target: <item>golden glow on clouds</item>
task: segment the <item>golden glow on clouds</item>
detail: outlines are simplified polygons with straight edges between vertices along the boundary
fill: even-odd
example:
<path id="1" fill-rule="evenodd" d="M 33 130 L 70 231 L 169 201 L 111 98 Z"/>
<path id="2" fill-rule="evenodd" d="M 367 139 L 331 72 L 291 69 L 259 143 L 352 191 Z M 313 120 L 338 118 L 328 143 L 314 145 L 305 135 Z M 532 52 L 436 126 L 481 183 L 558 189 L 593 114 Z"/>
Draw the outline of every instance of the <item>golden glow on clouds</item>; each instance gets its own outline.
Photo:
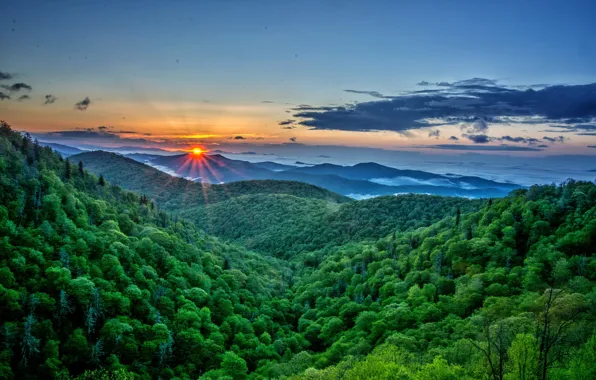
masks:
<path id="1" fill-rule="evenodd" d="M 296 138 L 297 143 L 316 145 L 339 145 L 393 149 L 417 149 L 416 146 L 452 143 L 470 145 L 474 144 L 463 137 L 460 128 L 456 125 L 438 127 L 440 134 L 439 139 L 427 136 L 431 128 L 407 131 L 403 134 L 385 131 L 373 132 L 360 132 L 325 130 L 312 130 L 299 126 L 293 129 L 282 129 L 277 122 L 293 117 L 284 111 L 290 106 L 275 104 L 233 104 L 194 102 L 111 100 L 94 99 L 86 112 L 74 110 L 73 105 L 79 98 L 60 97 L 54 104 L 44 106 L 42 100 L 33 97 L 29 102 L 0 101 L 0 115 L 16 129 L 32 132 L 43 132 L 95 128 L 100 125 L 112 126 L 107 132 L 118 134 L 125 144 L 127 139 L 140 139 L 162 143 L 164 149 L 185 149 L 189 151 L 199 144 L 203 146 L 232 145 L 240 147 L 247 144 L 255 145 L 289 143 L 291 138 Z M 536 124 L 532 125 L 512 123 L 508 124 L 491 124 L 488 135 L 498 137 L 506 135 L 541 138 L 560 134 L 541 132 L 545 129 L 552 129 L 546 124 Z M 596 137 L 559 133 L 571 138 L 563 144 L 543 143 L 550 146 L 546 152 L 553 153 L 593 153 L 585 145 L 596 145 Z M 448 139 L 453 135 L 460 139 L 455 142 Z M 130 131 L 135 133 L 116 133 L 119 131 Z M 494 142 L 486 145 L 500 145 Z"/>

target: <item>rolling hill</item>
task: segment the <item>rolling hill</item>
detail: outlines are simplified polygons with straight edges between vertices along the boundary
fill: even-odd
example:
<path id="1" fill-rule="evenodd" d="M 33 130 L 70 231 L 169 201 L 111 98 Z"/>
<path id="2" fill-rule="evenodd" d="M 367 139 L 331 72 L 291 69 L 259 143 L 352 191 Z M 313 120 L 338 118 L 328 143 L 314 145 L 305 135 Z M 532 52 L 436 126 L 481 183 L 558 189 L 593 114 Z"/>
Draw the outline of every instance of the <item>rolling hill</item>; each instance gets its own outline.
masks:
<path id="1" fill-rule="evenodd" d="M 192 221 L 209 233 L 216 236 L 237 241 L 247 248 L 285 258 L 289 258 L 300 252 L 312 251 L 329 246 L 333 246 L 379 238 L 395 230 L 408 231 L 427 226 L 443 218 L 456 215 L 458 209 L 462 212 L 472 212 L 486 204 L 486 200 L 469 200 L 465 198 L 418 195 L 385 196 L 342 204 L 332 203 L 319 199 L 300 198 L 284 194 L 256 194 L 237 197 L 210 205 L 181 210 L 180 215 Z"/>
<path id="2" fill-rule="evenodd" d="M 66 157 L 80 153 L 84 152 L 84 150 L 74 147 L 56 143 L 46 142 L 40 141 L 40 145 L 49 147 L 60 154 L 62 157 Z"/>
<path id="3" fill-rule="evenodd" d="M 273 192 L 289 187 L 276 181 L 256 181 L 272 189 L 253 194 L 255 181 L 242 181 L 243 187 L 214 203 L 187 210 L 194 222 L 163 210 L 139 194 L 123 190 L 19 134 L 0 122 L 0 314 L 1 320 L 0 377 L 11 379 L 153 379 L 348 379 L 593 379 L 596 375 L 596 184 L 570 180 L 563 184 L 520 189 L 494 201 L 420 195 L 390 196 L 345 203 Z M 128 177 L 143 170 L 133 160 L 99 155 L 94 158 L 113 161 Z M 239 242 L 274 253 L 287 261 L 218 239 L 202 231 L 201 225 Z M 308 194 L 313 186 L 300 184 Z"/>
<path id="4" fill-rule="evenodd" d="M 160 169 L 190 180 L 211 183 L 225 183 L 253 179 L 267 179 L 299 181 L 322 187 L 337 193 L 356 198 L 363 198 L 383 195 L 412 193 L 479 198 L 502 197 L 512 190 L 521 187 L 515 184 L 497 182 L 477 177 L 466 176 L 442 175 L 421 171 L 396 169 L 373 163 L 364 163 L 351 166 L 344 166 L 329 164 L 323 164 L 306 167 L 300 167 L 269 162 L 251 162 L 230 159 L 219 154 L 199 154 L 190 154 L 162 157 L 150 160 L 148 164 Z"/>
<path id="5" fill-rule="evenodd" d="M 305 198 L 323 199 L 327 201 L 340 203 L 349 201 L 350 199 L 322 188 L 307 184 L 293 181 L 245 181 L 230 183 L 223 185 L 215 185 L 190 181 L 183 178 L 171 176 L 155 168 L 115 153 L 100 151 L 93 151 L 76 155 L 69 158 L 74 162 L 81 161 L 86 169 L 97 174 L 101 174 L 108 180 L 126 189 L 144 194 L 158 202 L 162 207 L 171 210 L 216 203 L 237 196 L 251 194 L 287 194 Z"/>

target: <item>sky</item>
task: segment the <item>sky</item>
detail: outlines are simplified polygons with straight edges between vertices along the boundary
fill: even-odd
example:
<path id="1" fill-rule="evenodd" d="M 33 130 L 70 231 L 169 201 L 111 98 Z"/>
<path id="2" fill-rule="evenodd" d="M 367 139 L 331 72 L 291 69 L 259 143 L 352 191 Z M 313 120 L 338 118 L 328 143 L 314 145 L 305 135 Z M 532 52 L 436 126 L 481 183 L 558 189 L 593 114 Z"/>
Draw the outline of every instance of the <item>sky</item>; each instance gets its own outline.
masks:
<path id="1" fill-rule="evenodd" d="M 448 155 L 470 153 L 532 157 L 551 155 L 596 155 L 596 22 L 596 2 L 588 0 L 544 1 L 319 1 L 98 1 L 94 2 L 5 0 L 0 3 L 0 116 L 16 129 L 32 133 L 41 140 L 92 146 L 138 146 L 188 150 L 197 145 L 209 150 L 265 152 L 279 148 L 347 146 Z"/>

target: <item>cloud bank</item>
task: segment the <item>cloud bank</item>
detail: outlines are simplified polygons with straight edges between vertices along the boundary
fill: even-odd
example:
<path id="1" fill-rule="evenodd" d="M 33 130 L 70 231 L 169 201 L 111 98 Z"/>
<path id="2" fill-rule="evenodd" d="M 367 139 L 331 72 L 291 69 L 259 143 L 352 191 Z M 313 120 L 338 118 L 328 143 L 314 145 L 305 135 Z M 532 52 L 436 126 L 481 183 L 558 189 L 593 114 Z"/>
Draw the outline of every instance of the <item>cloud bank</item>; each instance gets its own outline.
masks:
<path id="1" fill-rule="evenodd" d="M 375 91 L 344 90 L 348 92 L 373 96 L 375 100 L 337 106 L 321 106 L 301 105 L 291 109 L 293 116 L 299 120 L 298 124 L 317 130 L 374 131 L 383 130 L 403 133 L 407 130 L 465 123 L 471 123 L 464 132 L 469 135 L 484 135 L 491 123 L 517 123 L 526 124 L 549 123 L 563 124 L 569 129 L 573 129 L 596 120 L 596 83 L 583 85 L 561 85 L 545 86 L 536 90 L 537 86 L 501 86 L 494 79 L 473 78 L 450 83 L 446 82 L 431 83 L 424 80 L 418 84 L 428 89 L 407 92 L 396 96 L 387 96 Z"/>

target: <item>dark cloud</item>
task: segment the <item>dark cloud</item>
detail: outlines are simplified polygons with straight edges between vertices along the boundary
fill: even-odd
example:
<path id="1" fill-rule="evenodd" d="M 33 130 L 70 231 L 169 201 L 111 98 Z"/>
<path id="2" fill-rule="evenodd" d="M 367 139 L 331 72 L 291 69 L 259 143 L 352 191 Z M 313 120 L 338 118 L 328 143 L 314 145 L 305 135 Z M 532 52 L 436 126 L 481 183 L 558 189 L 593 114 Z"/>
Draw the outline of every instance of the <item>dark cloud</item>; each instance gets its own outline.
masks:
<path id="1" fill-rule="evenodd" d="M 498 81 L 484 78 L 472 78 L 470 79 L 462 80 L 450 83 L 448 82 L 438 82 L 432 83 L 424 80 L 416 84 L 419 86 L 427 86 L 450 87 L 457 87 L 480 86 L 496 86 Z"/>
<path id="2" fill-rule="evenodd" d="M 287 125 L 289 126 L 284 126 L 280 129 L 284 129 L 289 130 L 294 129 L 297 127 L 293 125 Z"/>
<path id="3" fill-rule="evenodd" d="M 540 145 L 535 146 L 538 148 L 547 148 L 550 146 L 542 144 Z"/>
<path id="4" fill-rule="evenodd" d="M 449 136 L 449 140 L 455 141 L 459 141 L 459 138 L 455 136 L 451 136 L 450 138 Z"/>
<path id="5" fill-rule="evenodd" d="M 359 94 L 363 94 L 371 96 L 377 98 L 384 98 L 386 97 L 382 94 L 376 91 L 369 91 L 355 90 L 347 89 L 343 91 L 346 92 Z"/>
<path id="6" fill-rule="evenodd" d="M 549 86 L 536 90 L 530 88 L 523 90 L 512 87 L 499 86 L 494 79 L 473 78 L 451 83 L 437 83 L 438 89 L 410 92 L 401 95 L 340 106 L 321 106 L 301 105 L 292 109 L 294 117 L 300 118 L 299 124 L 315 129 L 329 130 L 372 131 L 386 130 L 400 132 L 420 128 L 462 123 L 473 120 L 472 131 L 465 130 L 467 134 L 486 134 L 484 130 L 492 123 L 510 123 L 533 124 L 549 122 L 572 125 L 586 122 L 596 117 L 596 84 L 559 86 Z"/>
<path id="7" fill-rule="evenodd" d="M 494 140 L 495 139 L 487 135 L 481 134 L 476 135 L 472 134 L 462 134 L 462 136 L 473 142 L 477 144 L 483 144 L 488 143 Z"/>
<path id="8" fill-rule="evenodd" d="M 75 105 L 75 109 L 82 111 L 85 111 L 91 103 L 91 101 L 89 97 L 84 97 L 86 98 L 81 101 L 76 103 Z"/>
<path id="9" fill-rule="evenodd" d="M 541 151 L 542 149 L 535 148 L 531 147 L 500 145 L 496 146 L 492 145 L 471 145 L 449 144 L 438 144 L 440 145 L 422 146 L 419 148 L 427 148 L 440 149 L 455 150 L 478 151 L 482 150 L 483 151 Z"/>
<path id="10" fill-rule="evenodd" d="M 137 134 L 138 132 L 130 130 L 120 130 L 118 131 L 112 131 L 109 133 L 118 134 Z M 142 133 L 142 135 L 147 136 L 151 136 L 151 134 L 149 133 Z"/>
<path id="11" fill-rule="evenodd" d="M 434 137 L 439 138 L 440 134 L 440 130 L 436 129 L 433 129 L 435 130 L 431 130 L 428 134 L 428 137 Z"/>
<path id="12" fill-rule="evenodd" d="M 288 141 L 295 142 L 297 141 L 297 138 L 295 137 L 292 137 L 288 139 L 290 140 Z"/>
<path id="13" fill-rule="evenodd" d="M 584 132 L 580 133 L 576 133 L 576 135 L 581 136 L 596 136 L 596 132 Z"/>
<path id="14" fill-rule="evenodd" d="M 233 139 L 238 140 L 243 140 L 247 139 L 243 136 L 238 135 L 238 136 L 233 137 Z"/>
<path id="15" fill-rule="evenodd" d="M 567 138 L 563 136 L 552 137 L 544 136 L 543 139 L 552 143 L 557 143 L 557 142 L 561 143 L 565 142 L 565 141 Z"/>
<path id="16" fill-rule="evenodd" d="M 105 130 L 113 128 L 114 127 L 104 126 L 99 126 L 96 128 L 100 131 L 105 131 Z"/>
<path id="17" fill-rule="evenodd" d="M 28 95 L 21 95 L 18 99 L 18 101 L 22 101 L 30 99 L 30 96 Z"/>
<path id="18" fill-rule="evenodd" d="M 32 87 L 31 86 L 21 82 L 17 83 L 15 83 L 11 85 L 4 85 L 0 86 L 1 87 L 11 92 L 17 92 L 22 90 L 26 90 L 31 91 Z"/>
<path id="19" fill-rule="evenodd" d="M 502 141 L 504 141 L 516 143 L 523 143 L 532 145 L 537 143 L 541 140 L 534 138 L 516 137 L 512 137 L 507 135 L 499 138 L 497 138 L 497 140 Z"/>
<path id="20" fill-rule="evenodd" d="M 0 71 L 0 80 L 9 80 L 14 78 L 14 75 L 9 73 Z"/>
<path id="21" fill-rule="evenodd" d="M 45 96 L 45 100 L 44 104 L 50 104 L 54 103 L 57 99 L 56 97 L 50 94 L 49 94 Z"/>
<path id="22" fill-rule="evenodd" d="M 274 104 L 275 102 L 267 100 L 263 100 L 265 101 L 261 101 L 261 103 L 270 104 Z"/>
<path id="23" fill-rule="evenodd" d="M 468 134 L 486 134 L 488 131 L 489 127 L 485 119 L 477 119 L 473 124 L 469 125 L 462 125 L 461 130 Z"/>
<path id="24" fill-rule="evenodd" d="M 0 92 L 0 100 L 10 99 L 10 96 L 2 92 Z"/>
<path id="25" fill-rule="evenodd" d="M 589 148 L 596 148 L 596 146 L 586 146 Z"/>
<path id="26" fill-rule="evenodd" d="M 36 133 L 35 135 L 39 140 L 44 141 L 59 142 L 72 141 L 76 143 L 89 143 L 100 144 L 104 143 L 112 145 L 125 143 L 128 144 L 141 144 L 143 145 L 154 144 L 153 141 L 141 138 L 122 138 L 119 136 L 120 132 L 110 132 L 93 128 L 85 128 L 87 129 L 70 130 L 42 133 Z M 121 131 L 125 133 L 130 131 Z"/>
<path id="27" fill-rule="evenodd" d="M 584 121 L 580 121 L 580 122 L 576 124 L 556 125 L 552 125 L 552 128 L 558 128 L 556 129 L 548 129 L 543 131 L 543 132 L 566 133 L 571 133 L 591 131 L 596 131 L 596 124 L 592 124 L 584 123 Z M 589 122 L 593 120 L 587 121 Z"/>
<path id="28" fill-rule="evenodd" d="M 292 119 L 288 119 L 283 121 L 282 121 L 277 124 L 281 126 L 287 125 L 290 125 L 294 123 L 296 121 Z"/>

